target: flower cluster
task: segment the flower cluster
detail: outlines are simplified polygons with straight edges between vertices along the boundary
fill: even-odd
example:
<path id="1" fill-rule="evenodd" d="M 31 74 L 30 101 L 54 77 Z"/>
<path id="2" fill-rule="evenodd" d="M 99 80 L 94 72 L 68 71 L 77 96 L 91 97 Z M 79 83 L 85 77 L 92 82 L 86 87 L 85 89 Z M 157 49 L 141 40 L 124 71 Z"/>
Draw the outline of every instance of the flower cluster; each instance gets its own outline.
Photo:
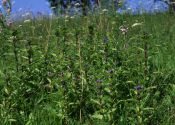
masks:
<path id="1" fill-rule="evenodd" d="M 124 25 L 123 25 L 119 27 L 119 29 L 123 35 L 127 35 L 126 34 L 128 31 L 128 27 Z"/>

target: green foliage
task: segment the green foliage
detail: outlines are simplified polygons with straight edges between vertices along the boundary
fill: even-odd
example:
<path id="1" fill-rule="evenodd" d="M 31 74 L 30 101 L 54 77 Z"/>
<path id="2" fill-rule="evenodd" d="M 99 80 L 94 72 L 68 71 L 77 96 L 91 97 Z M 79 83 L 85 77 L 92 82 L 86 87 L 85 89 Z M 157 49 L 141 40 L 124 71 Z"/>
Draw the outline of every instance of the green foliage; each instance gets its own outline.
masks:
<path id="1" fill-rule="evenodd" d="M 89 15 L 86 17 L 59 17 L 53 20 L 46 19 L 40 20 L 33 20 L 26 22 L 16 22 L 12 28 L 4 28 L 0 35 L 0 54 L 0 120 L 0 124 L 5 125 L 40 125 L 81 125 L 113 125 L 117 124 L 122 125 L 154 125 L 161 124 L 170 125 L 175 122 L 174 111 L 175 113 L 175 103 L 174 99 L 175 95 L 175 73 L 174 69 L 175 65 L 174 51 L 175 31 L 174 17 L 167 14 L 146 15 L 138 16 L 108 14 L 104 12 L 99 15 Z"/>

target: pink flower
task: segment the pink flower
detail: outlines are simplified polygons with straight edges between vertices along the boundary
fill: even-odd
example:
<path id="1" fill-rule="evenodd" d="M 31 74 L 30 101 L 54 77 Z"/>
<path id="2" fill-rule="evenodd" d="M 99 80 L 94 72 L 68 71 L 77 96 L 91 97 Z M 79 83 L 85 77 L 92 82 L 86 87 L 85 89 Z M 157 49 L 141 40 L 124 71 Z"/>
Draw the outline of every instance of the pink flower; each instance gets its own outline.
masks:
<path id="1" fill-rule="evenodd" d="M 8 21 L 7 24 L 8 27 L 12 27 L 13 23 L 12 21 Z"/>
<path id="2" fill-rule="evenodd" d="M 3 0 L 2 3 L 4 5 L 8 4 L 7 3 L 7 0 Z"/>
<path id="3" fill-rule="evenodd" d="M 119 29 L 124 36 L 128 31 L 128 27 L 127 27 L 123 25 L 119 27 Z"/>

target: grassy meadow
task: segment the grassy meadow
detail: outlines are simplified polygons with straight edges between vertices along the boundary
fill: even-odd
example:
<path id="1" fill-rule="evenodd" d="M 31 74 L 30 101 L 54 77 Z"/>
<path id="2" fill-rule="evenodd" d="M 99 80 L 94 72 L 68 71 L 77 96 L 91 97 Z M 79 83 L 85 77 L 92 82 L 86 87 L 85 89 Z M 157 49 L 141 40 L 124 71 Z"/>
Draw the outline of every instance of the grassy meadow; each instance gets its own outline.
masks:
<path id="1" fill-rule="evenodd" d="M 11 27 L 3 28 L 0 34 L 0 115 L 0 125 L 174 125 L 175 123 L 175 42 L 175 15 L 165 14 L 143 15 L 124 15 L 112 14 L 104 11 L 100 14 L 95 14 L 86 16 L 60 17 L 49 19 L 46 17 L 34 20 L 28 20 L 15 22 Z"/>

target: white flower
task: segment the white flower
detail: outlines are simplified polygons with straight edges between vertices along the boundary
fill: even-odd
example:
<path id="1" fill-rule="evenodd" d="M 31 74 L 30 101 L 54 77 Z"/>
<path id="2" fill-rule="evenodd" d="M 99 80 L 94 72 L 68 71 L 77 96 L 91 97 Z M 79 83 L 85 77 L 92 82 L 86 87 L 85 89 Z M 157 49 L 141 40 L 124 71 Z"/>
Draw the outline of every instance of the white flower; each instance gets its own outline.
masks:
<path id="1" fill-rule="evenodd" d="M 108 12 L 108 10 L 107 9 L 103 9 L 102 12 Z"/>
<path id="2" fill-rule="evenodd" d="M 32 21 L 29 19 L 28 20 L 24 20 L 24 23 L 28 23 Z"/>
<path id="3" fill-rule="evenodd" d="M 141 23 L 135 23 L 130 27 L 140 26 L 143 24 Z"/>
<path id="4" fill-rule="evenodd" d="M 119 29 L 124 36 L 128 31 L 128 27 L 127 27 L 124 25 L 123 25 L 119 27 Z"/>
<path id="5" fill-rule="evenodd" d="M 80 3 L 76 3 L 75 6 L 80 6 Z"/>
<path id="6" fill-rule="evenodd" d="M 69 19 L 69 15 L 65 15 L 66 20 L 68 17 Z"/>
<path id="7" fill-rule="evenodd" d="M 21 25 L 18 26 L 19 28 L 23 26 Z"/>
<path id="8" fill-rule="evenodd" d="M 56 9 L 56 7 L 51 7 L 51 9 Z"/>
<path id="9" fill-rule="evenodd" d="M 73 19 L 76 17 L 72 16 L 69 18 Z"/>

